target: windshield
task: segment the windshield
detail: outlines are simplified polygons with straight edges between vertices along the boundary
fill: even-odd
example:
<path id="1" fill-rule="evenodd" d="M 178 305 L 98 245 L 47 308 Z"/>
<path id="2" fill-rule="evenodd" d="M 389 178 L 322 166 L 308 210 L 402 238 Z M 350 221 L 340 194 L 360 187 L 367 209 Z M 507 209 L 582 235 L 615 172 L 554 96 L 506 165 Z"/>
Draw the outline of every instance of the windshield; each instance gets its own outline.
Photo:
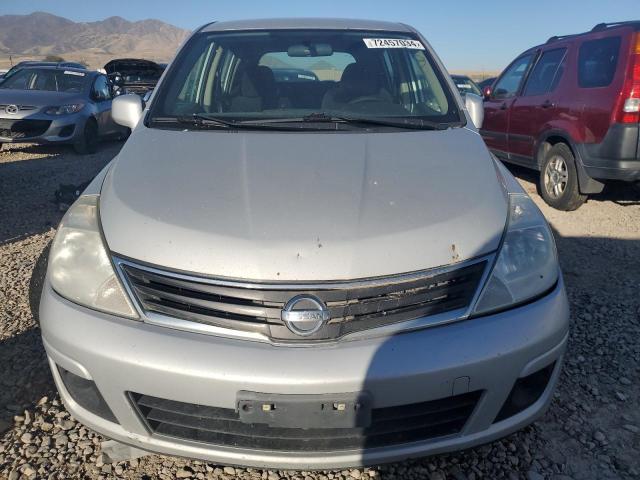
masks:
<path id="1" fill-rule="evenodd" d="M 384 32 L 308 30 L 303 32 L 288 30 L 261 31 L 257 32 L 207 33 L 196 35 L 178 57 L 161 87 L 151 108 L 149 121 L 178 117 L 207 115 L 219 119 L 243 121 L 296 118 L 319 114 L 347 118 L 419 119 L 440 124 L 459 124 L 464 120 L 432 57 L 418 39 L 406 34 Z"/>
<path id="2" fill-rule="evenodd" d="M 74 93 L 82 93 L 86 82 L 86 77 L 85 73 L 55 69 L 24 68 L 19 70 L 0 84 L 0 88 L 7 89 L 32 90 L 51 91 Z"/>
<path id="3" fill-rule="evenodd" d="M 471 93 L 482 96 L 480 89 L 471 79 L 467 77 L 455 76 L 451 76 L 455 84 L 461 94 L 463 95 L 467 93 Z"/>

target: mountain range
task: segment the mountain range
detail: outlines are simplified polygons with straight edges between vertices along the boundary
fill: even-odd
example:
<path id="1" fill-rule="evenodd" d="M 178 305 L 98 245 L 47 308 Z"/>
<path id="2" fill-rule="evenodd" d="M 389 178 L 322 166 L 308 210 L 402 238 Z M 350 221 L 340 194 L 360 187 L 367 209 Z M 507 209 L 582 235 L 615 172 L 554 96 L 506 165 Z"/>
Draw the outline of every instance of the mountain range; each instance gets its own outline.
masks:
<path id="1" fill-rule="evenodd" d="M 70 61 L 83 61 L 93 68 L 100 67 L 110 59 L 120 57 L 146 58 L 165 62 L 170 60 L 181 43 L 189 35 L 189 31 L 157 20 L 129 21 L 121 17 L 115 16 L 93 22 L 75 22 L 65 18 L 43 12 L 37 12 L 27 15 L 0 15 L 0 64 L 7 64 L 11 55 L 13 62 L 25 59 L 40 59 L 47 55 L 56 55 Z"/>

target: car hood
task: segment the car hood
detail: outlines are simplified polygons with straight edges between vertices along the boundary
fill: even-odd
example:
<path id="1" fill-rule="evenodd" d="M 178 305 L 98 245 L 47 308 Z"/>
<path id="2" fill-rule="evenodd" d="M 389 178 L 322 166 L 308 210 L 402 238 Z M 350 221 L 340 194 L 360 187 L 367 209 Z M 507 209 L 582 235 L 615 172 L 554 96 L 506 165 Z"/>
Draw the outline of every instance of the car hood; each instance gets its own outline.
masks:
<path id="1" fill-rule="evenodd" d="M 0 105 L 26 105 L 39 107 L 60 105 L 72 103 L 81 103 L 83 96 L 76 93 L 57 92 L 53 91 L 31 90 L 9 89 L 4 89 L 0 88 Z M 4 114 L 4 110 L 0 108 L 0 114 Z"/>
<path id="2" fill-rule="evenodd" d="M 490 156 L 479 135 L 467 129 L 389 133 L 313 133 L 178 131 L 151 129 L 140 126 L 129 138 L 105 179 L 100 200 L 100 214 L 106 241 L 113 254 L 172 269 L 217 276 L 257 280 L 318 281 L 364 278 L 414 271 L 463 261 L 498 249 L 507 214 L 507 199 Z"/>

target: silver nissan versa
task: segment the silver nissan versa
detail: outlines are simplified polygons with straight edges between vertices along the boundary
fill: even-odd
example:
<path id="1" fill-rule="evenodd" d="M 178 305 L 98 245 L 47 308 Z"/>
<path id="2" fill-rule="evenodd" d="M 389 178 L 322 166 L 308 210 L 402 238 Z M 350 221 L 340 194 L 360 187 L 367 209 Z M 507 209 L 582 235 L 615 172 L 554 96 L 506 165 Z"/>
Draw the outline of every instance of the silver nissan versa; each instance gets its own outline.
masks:
<path id="1" fill-rule="evenodd" d="M 489 153 L 477 131 L 482 118 L 481 99 L 469 94 L 463 103 L 444 67 L 424 38 L 409 26 L 394 23 L 327 19 L 294 19 L 211 23 L 194 32 L 167 70 L 147 106 L 134 94 L 113 100 L 113 119 L 134 130 L 119 154 L 92 183 L 64 217 L 52 246 L 40 309 L 42 335 L 55 381 L 66 407 L 78 420 L 108 437 L 145 450 L 224 463 L 288 469 L 319 469 L 381 463 L 464 448 L 497 439 L 526 425 L 545 412 L 558 377 L 568 333 L 568 305 L 551 230 L 538 209 L 506 169 Z M 274 68 L 314 73 L 299 80 L 274 76 Z"/>

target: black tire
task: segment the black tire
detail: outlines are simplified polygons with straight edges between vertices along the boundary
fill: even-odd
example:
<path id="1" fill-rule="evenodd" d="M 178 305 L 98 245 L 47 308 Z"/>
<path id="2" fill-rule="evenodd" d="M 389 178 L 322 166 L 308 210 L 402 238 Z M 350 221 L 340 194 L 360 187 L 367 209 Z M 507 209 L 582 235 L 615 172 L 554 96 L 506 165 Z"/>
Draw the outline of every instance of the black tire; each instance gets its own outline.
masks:
<path id="1" fill-rule="evenodd" d="M 563 143 L 558 143 L 551 148 L 547 153 L 541 167 L 538 185 L 540 193 L 545 202 L 552 207 L 559 210 L 568 211 L 576 210 L 586 201 L 587 195 L 580 194 L 576 165 L 574 156 L 569 147 Z"/>
<path id="2" fill-rule="evenodd" d="M 86 154 L 95 153 L 97 149 L 99 139 L 98 134 L 98 128 L 97 124 L 94 119 L 89 119 L 86 123 L 84 129 L 81 139 L 77 141 L 74 145 L 75 151 L 79 154 Z"/>

